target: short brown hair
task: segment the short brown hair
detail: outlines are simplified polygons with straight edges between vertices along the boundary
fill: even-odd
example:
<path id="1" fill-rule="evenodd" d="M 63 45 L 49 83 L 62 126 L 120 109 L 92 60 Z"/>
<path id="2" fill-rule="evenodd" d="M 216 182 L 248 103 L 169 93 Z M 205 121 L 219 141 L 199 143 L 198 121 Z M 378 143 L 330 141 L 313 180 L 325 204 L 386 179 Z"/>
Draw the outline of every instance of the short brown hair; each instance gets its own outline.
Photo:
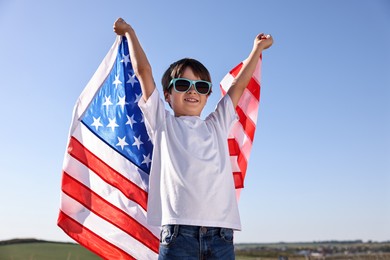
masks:
<path id="1" fill-rule="evenodd" d="M 184 58 L 182 59 L 177 61 L 171 64 L 168 69 L 164 73 L 161 81 L 163 89 L 164 92 L 168 92 L 169 83 L 173 78 L 177 78 L 182 76 L 184 72 L 187 67 L 191 68 L 191 69 L 195 75 L 196 76 L 203 80 L 205 80 L 211 82 L 211 77 L 209 72 L 205 66 L 200 62 L 194 59 L 190 58 Z M 209 95 L 212 92 L 210 91 Z"/>

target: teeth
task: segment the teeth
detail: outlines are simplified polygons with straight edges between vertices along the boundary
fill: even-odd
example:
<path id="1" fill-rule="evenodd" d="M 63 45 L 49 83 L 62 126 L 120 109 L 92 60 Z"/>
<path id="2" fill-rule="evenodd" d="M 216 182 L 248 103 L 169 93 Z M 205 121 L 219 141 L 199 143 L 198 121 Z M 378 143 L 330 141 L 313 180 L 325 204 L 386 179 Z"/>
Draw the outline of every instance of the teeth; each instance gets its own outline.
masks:
<path id="1" fill-rule="evenodd" d="M 192 102 L 198 102 L 198 100 L 192 98 L 188 98 L 184 100 Z"/>

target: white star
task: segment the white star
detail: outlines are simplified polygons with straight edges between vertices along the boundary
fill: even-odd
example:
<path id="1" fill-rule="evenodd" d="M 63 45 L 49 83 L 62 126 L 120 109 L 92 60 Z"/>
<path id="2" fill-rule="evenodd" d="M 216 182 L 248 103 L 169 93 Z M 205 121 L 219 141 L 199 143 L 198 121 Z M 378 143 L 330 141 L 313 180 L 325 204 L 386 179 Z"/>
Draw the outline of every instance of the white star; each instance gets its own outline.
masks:
<path id="1" fill-rule="evenodd" d="M 142 93 L 138 94 L 140 95 L 135 94 L 136 98 L 134 103 L 138 103 L 142 96 Z"/>
<path id="2" fill-rule="evenodd" d="M 129 144 L 125 141 L 126 137 L 125 135 L 123 138 L 116 137 L 118 138 L 118 144 L 117 142 L 116 146 L 120 146 L 122 149 L 123 151 L 124 147 L 125 146 Z"/>
<path id="3" fill-rule="evenodd" d="M 98 127 L 103 126 L 100 121 L 100 118 L 102 117 L 97 118 L 97 120 L 94 116 L 93 118 L 94 122 L 90 125 L 93 126 L 94 126 L 96 130 L 97 131 L 98 131 Z"/>
<path id="4" fill-rule="evenodd" d="M 138 122 L 134 120 L 134 116 L 133 114 L 130 118 L 127 114 L 126 117 L 127 115 L 127 121 L 125 125 L 130 125 L 131 128 L 133 128 L 133 124 Z"/>
<path id="5" fill-rule="evenodd" d="M 141 140 L 141 136 L 138 137 L 138 138 L 134 136 L 135 142 L 132 144 L 133 146 L 136 145 L 139 151 L 140 147 L 143 143 Z"/>
<path id="6" fill-rule="evenodd" d="M 118 123 L 117 125 L 116 122 L 116 118 L 110 119 L 109 117 L 109 121 L 110 121 L 108 125 L 107 126 L 107 127 L 111 127 L 112 131 L 115 131 L 115 127 L 119 127 Z"/>
<path id="7" fill-rule="evenodd" d="M 119 100 L 116 105 L 117 105 L 121 106 L 122 110 L 122 112 L 124 111 L 124 107 L 127 103 L 128 104 L 125 100 L 126 96 L 121 97 L 119 96 L 118 95 Z"/>
<path id="8" fill-rule="evenodd" d="M 119 79 L 119 74 L 115 76 L 115 79 L 113 83 L 115 86 L 117 88 L 119 84 L 123 84 L 122 83 Z"/>
<path id="9" fill-rule="evenodd" d="M 124 62 L 126 67 L 127 67 L 127 64 L 130 63 L 130 58 L 129 54 L 127 55 L 123 55 L 122 53 L 123 60 L 122 58 L 121 62 Z"/>
<path id="10" fill-rule="evenodd" d="M 150 154 L 146 155 L 148 156 L 143 155 L 144 159 L 142 162 L 142 164 L 146 164 L 148 168 L 149 166 L 149 165 L 152 161 L 150 158 Z"/>
<path id="11" fill-rule="evenodd" d="M 134 73 L 132 76 L 129 74 L 128 73 L 129 79 L 126 83 L 130 83 L 132 86 L 133 87 L 135 83 L 139 83 L 138 82 L 135 77 L 136 77 Z"/>
<path id="12" fill-rule="evenodd" d="M 108 106 L 113 104 L 110 100 L 110 98 L 112 97 L 108 96 L 109 97 L 105 96 L 105 103 L 104 101 L 103 106 L 106 106 L 106 109 L 108 109 Z"/>

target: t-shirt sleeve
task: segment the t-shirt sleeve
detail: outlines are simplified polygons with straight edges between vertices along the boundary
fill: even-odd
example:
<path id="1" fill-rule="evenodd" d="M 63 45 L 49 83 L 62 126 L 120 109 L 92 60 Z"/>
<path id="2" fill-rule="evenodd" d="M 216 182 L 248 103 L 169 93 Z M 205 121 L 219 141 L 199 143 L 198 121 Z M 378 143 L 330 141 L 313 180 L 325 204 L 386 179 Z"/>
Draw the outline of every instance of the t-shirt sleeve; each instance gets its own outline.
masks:
<path id="1" fill-rule="evenodd" d="M 210 120 L 213 121 L 220 126 L 223 132 L 227 135 L 228 135 L 234 123 L 238 121 L 238 117 L 232 101 L 229 95 L 226 94 L 225 96 L 221 98 L 216 107 L 215 111 L 210 114 L 207 118 L 206 120 Z"/>
<path id="2" fill-rule="evenodd" d="M 159 93 L 157 89 L 155 89 L 150 97 L 149 97 L 147 101 L 145 101 L 142 97 L 138 103 L 138 104 L 144 116 L 145 125 L 149 135 L 151 139 L 153 143 L 155 133 L 158 128 L 162 125 L 162 122 L 165 122 L 165 111 L 166 113 L 165 107 L 163 102 L 159 96 Z"/>

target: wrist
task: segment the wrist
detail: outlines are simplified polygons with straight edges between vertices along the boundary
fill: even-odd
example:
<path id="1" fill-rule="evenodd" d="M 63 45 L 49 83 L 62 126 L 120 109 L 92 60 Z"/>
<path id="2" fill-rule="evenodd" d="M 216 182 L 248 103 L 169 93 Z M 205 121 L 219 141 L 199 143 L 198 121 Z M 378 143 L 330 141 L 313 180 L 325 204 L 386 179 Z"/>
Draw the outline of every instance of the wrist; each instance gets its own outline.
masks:
<path id="1" fill-rule="evenodd" d="M 125 32 L 131 33 L 134 32 L 133 27 L 132 29 L 131 25 L 127 24 L 126 29 L 125 27 Z"/>
<path id="2" fill-rule="evenodd" d="M 255 45 L 252 50 L 252 54 L 253 53 L 256 55 L 260 55 L 263 50 L 264 50 L 263 46 L 259 45 Z"/>
<path id="3" fill-rule="evenodd" d="M 127 36 L 127 35 L 129 36 L 135 34 L 135 31 L 133 29 L 129 24 L 124 30 L 124 35 Z"/>

